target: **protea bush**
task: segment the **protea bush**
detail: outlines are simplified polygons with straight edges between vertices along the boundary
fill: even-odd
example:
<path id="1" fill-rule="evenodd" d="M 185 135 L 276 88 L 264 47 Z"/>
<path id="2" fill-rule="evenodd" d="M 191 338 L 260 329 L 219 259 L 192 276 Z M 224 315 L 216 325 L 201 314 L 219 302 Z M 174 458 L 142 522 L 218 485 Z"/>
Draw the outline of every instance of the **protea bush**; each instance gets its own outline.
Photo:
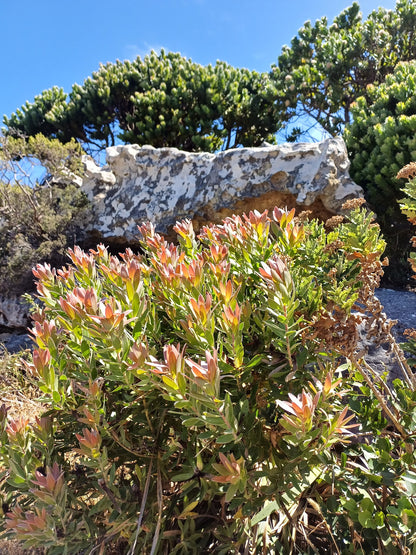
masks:
<path id="1" fill-rule="evenodd" d="M 385 245 L 371 216 L 353 202 L 345 222 L 338 216 L 325 225 L 276 208 L 270 216 L 265 212 L 227 218 L 222 224 L 204 227 L 197 238 L 189 221 L 177 223 L 178 244 L 169 244 L 148 224 L 141 226 L 142 250 L 140 255 L 128 250 L 116 258 L 102 245 L 87 253 L 76 247 L 69 252 L 72 264 L 59 270 L 39 264 L 34 271 L 41 308 L 34 315 L 33 337 L 36 345 L 31 362 L 26 362 L 26 375 L 39 385 L 44 412 L 35 419 L 11 420 L 5 405 L 0 409 L 2 526 L 5 535 L 19 539 L 25 547 L 44 547 L 49 554 L 78 553 L 180 554 L 191 553 L 368 553 L 383 546 L 394 554 L 410 541 L 415 515 L 412 493 L 406 490 L 414 459 L 410 438 L 416 425 L 411 417 L 400 421 L 397 407 L 385 402 L 385 391 L 369 379 L 370 370 L 357 351 L 357 325 L 363 320 L 369 327 L 381 321 L 380 308 L 372 295 L 382 272 L 380 258 Z M 403 393 L 409 415 L 415 402 Z"/>

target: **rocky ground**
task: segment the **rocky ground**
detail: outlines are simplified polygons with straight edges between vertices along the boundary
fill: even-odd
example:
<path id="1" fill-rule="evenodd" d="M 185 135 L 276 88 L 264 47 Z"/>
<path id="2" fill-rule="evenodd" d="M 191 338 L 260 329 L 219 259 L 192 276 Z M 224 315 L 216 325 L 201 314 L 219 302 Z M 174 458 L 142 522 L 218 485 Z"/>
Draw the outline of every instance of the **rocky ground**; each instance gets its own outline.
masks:
<path id="1" fill-rule="evenodd" d="M 403 341 L 403 333 L 405 329 L 416 327 L 416 292 L 400 291 L 389 289 L 383 289 L 381 288 L 377 290 L 376 294 L 383 306 L 386 314 L 391 320 L 397 320 L 397 324 L 394 326 L 393 331 L 396 337 Z"/>
<path id="2" fill-rule="evenodd" d="M 376 291 L 376 295 L 380 301 L 384 308 L 384 312 L 390 320 L 397 321 L 392 329 L 392 333 L 398 344 L 407 341 L 404 331 L 408 329 L 416 328 L 416 293 L 412 292 L 380 288 Z M 361 325 L 359 331 L 361 340 L 360 345 L 367 353 L 365 357 L 366 362 L 379 374 L 388 373 L 390 383 L 397 378 L 403 379 L 401 367 L 396 357 L 392 351 L 392 345 L 387 341 L 378 342 L 368 338 Z"/>

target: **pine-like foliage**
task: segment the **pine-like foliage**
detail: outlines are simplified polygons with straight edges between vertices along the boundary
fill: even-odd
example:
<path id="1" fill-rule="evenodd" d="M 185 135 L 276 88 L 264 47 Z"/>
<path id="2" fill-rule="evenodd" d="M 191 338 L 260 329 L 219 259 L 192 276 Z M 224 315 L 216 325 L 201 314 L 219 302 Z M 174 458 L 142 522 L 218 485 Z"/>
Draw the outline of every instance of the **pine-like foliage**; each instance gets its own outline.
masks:
<path id="1" fill-rule="evenodd" d="M 397 202 L 402 196 L 401 183 L 395 176 L 403 166 L 416 159 L 416 62 L 399 63 L 394 72 L 386 78 L 385 82 L 378 86 L 368 86 L 367 98 L 360 97 L 352 107 L 353 123 L 348 126 L 344 134 L 351 161 L 350 173 L 354 180 L 364 188 L 367 199 L 377 216 L 390 248 L 389 257 L 393 257 L 395 261 L 406 260 L 408 255 L 408 243 L 412 232 L 400 210 Z"/>
<path id="2" fill-rule="evenodd" d="M 101 149 L 114 144 L 116 140 L 128 143 L 147 144 L 157 147 L 175 147 L 190 151 L 213 151 L 240 146 L 258 146 L 265 140 L 273 141 L 273 135 L 278 130 L 280 118 L 277 114 L 281 105 L 278 101 L 276 89 L 268 74 L 233 67 L 221 61 L 214 66 L 202 66 L 176 53 L 162 51 L 159 55 L 153 51 L 143 59 L 139 57 L 132 61 L 110 63 L 103 65 L 80 85 L 74 84 L 69 95 L 57 87 L 45 91 L 4 120 L 10 134 L 21 133 L 32 135 L 41 132 L 50 137 L 56 137 L 64 141 L 74 138 L 80 141 L 86 149 Z"/>
<path id="3" fill-rule="evenodd" d="M 412 0 L 399 0 L 394 11 L 380 8 L 371 12 L 367 19 L 363 20 L 358 3 L 354 3 L 335 18 L 331 25 L 325 16 L 314 23 L 307 21 L 292 40 L 289 46 L 284 46 L 276 64 L 273 68 L 271 77 L 279 91 L 283 94 L 291 125 L 290 140 L 298 140 L 300 136 L 308 138 L 308 128 L 315 127 L 332 135 L 342 133 L 345 125 L 351 122 L 351 107 L 358 97 L 363 96 L 368 99 L 368 85 L 383 83 L 387 75 L 391 73 L 399 62 L 411 60 L 416 57 L 416 43 L 414 30 L 416 23 L 416 2 Z"/>

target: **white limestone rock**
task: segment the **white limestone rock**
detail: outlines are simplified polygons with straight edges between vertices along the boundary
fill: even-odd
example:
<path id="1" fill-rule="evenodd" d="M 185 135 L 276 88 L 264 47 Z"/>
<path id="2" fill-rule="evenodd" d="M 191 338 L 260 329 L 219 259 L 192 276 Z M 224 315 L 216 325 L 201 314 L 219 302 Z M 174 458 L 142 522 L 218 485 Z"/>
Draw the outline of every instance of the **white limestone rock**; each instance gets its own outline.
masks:
<path id="1" fill-rule="evenodd" d="M 29 324 L 30 318 L 28 306 L 15 297 L 6 297 L 0 294 L 0 328 L 3 329 L 19 330 L 23 329 L 25 330 Z"/>
<path id="2" fill-rule="evenodd" d="M 167 233 L 177 221 L 186 218 L 209 221 L 222 219 L 227 211 L 239 213 L 247 210 L 247 205 L 239 201 L 252 200 L 249 210 L 258 207 L 264 210 L 266 198 L 271 208 L 281 199 L 293 198 L 298 208 L 305 209 L 319 202 L 328 215 L 340 213 L 343 202 L 349 198 L 364 196 L 362 189 L 352 181 L 348 174 L 349 162 L 344 142 L 341 138 L 334 138 L 318 143 L 302 143 L 227 150 L 216 154 L 183 152 L 175 148 L 156 149 L 150 146 L 126 145 L 107 148 L 107 166 L 99 168 L 90 158 L 85 160 L 85 175 L 82 186 L 93 206 L 93 220 L 89 227 L 100 233 L 103 238 L 122 237 L 129 241 L 137 237 L 137 225 L 150 220 L 160 232 Z"/>

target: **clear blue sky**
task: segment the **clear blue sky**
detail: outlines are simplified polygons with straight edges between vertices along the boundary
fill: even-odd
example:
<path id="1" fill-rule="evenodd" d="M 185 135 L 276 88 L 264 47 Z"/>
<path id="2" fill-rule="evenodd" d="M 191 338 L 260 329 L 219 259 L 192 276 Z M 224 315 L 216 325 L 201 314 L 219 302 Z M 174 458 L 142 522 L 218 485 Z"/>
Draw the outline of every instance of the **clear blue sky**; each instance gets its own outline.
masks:
<path id="1" fill-rule="evenodd" d="M 214 63 L 219 59 L 239 67 L 267 71 L 276 60 L 284 44 L 288 44 L 306 20 L 314 21 L 325 15 L 330 21 L 353 1 L 345 0 L 110 0 L 0 0 L 1 44 L 0 69 L 0 118 L 13 112 L 27 100 L 32 101 L 34 96 L 55 85 L 62 87 L 68 93 L 74 82 L 82 83 L 102 63 L 134 58 L 138 55 L 143 56 L 152 49 L 164 49 L 178 52 L 202 64 Z M 361 0 L 360 5 L 364 16 L 379 6 L 394 10 L 395 0 Z"/>

